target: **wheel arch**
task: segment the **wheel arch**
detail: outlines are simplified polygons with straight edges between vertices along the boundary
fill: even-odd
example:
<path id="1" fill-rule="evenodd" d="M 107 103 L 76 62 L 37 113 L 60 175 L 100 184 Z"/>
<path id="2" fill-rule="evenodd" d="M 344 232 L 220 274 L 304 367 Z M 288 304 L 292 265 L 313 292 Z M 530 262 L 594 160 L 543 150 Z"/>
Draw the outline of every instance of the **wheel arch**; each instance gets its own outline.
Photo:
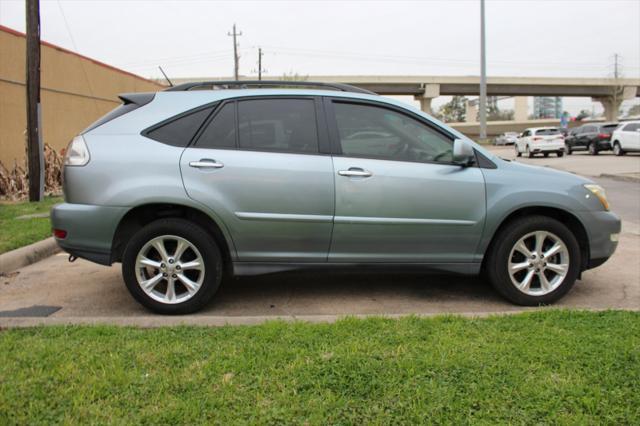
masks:
<path id="1" fill-rule="evenodd" d="M 486 254 L 492 250 L 500 233 L 509 223 L 527 216 L 546 216 L 557 220 L 566 225 L 576 238 L 581 251 L 581 259 L 580 270 L 582 271 L 588 268 L 590 255 L 589 248 L 589 237 L 586 229 L 578 217 L 568 211 L 556 207 L 542 206 L 524 206 L 513 211 L 506 215 L 495 229 L 489 242 L 484 252 L 482 267 L 484 269 L 487 258 Z"/>
<path id="2" fill-rule="evenodd" d="M 192 206 L 175 203 L 159 202 L 140 205 L 130 209 L 121 219 L 116 228 L 112 241 L 111 262 L 121 262 L 126 245 L 132 236 L 140 229 L 146 225 L 158 219 L 165 218 L 183 218 L 191 221 L 202 227 L 217 243 L 222 254 L 224 267 L 231 267 L 233 244 L 225 235 L 221 226 L 208 214 Z"/>

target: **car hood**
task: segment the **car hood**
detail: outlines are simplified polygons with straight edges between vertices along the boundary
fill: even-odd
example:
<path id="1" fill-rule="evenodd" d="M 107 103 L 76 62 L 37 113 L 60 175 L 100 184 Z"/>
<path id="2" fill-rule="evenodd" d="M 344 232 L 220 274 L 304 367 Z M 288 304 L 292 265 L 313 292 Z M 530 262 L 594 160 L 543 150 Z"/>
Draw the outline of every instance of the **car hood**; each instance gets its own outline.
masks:
<path id="1" fill-rule="evenodd" d="M 544 184 L 547 183 L 555 186 L 562 185 L 571 186 L 589 184 L 595 183 L 593 181 L 581 176 L 565 171 L 554 169 L 550 167 L 526 164 L 515 161 L 502 160 L 505 169 L 521 175 L 526 175 L 531 178 L 540 180 L 540 184 Z"/>

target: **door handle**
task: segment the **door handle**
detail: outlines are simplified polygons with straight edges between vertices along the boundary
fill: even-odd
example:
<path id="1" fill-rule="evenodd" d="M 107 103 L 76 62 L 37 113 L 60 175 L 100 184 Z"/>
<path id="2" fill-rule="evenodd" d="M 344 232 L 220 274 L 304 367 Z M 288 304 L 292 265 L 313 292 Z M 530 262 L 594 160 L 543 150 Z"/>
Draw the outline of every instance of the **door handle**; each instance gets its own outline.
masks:
<path id="1" fill-rule="evenodd" d="M 202 159 L 199 161 L 193 161 L 189 162 L 189 166 L 191 167 L 198 168 L 221 168 L 225 165 L 221 163 L 211 159 Z"/>
<path id="2" fill-rule="evenodd" d="M 368 177 L 372 176 L 372 173 L 363 169 L 359 168 L 352 167 L 347 170 L 342 170 L 338 171 L 339 176 L 356 177 Z"/>

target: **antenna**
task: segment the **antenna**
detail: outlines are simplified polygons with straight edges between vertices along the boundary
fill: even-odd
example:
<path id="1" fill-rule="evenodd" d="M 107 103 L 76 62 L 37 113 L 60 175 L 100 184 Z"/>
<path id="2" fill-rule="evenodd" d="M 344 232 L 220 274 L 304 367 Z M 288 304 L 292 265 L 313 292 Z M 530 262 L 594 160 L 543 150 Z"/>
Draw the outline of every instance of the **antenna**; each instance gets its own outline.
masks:
<path id="1" fill-rule="evenodd" d="M 168 77 L 164 71 L 161 66 L 158 66 L 158 67 L 163 75 L 165 79 L 166 79 L 170 86 L 171 87 L 173 87 L 174 86 L 172 82 Z"/>

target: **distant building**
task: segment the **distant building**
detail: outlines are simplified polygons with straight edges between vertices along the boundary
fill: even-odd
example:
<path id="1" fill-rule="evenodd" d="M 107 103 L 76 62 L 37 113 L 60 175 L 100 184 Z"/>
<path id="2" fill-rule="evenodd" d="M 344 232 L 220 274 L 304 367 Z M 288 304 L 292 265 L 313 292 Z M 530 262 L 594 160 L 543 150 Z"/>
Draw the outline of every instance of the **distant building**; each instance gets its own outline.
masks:
<path id="1" fill-rule="evenodd" d="M 533 112 L 534 118 L 538 119 L 545 118 L 561 118 L 563 110 L 562 97 L 534 97 L 534 108 Z"/>

